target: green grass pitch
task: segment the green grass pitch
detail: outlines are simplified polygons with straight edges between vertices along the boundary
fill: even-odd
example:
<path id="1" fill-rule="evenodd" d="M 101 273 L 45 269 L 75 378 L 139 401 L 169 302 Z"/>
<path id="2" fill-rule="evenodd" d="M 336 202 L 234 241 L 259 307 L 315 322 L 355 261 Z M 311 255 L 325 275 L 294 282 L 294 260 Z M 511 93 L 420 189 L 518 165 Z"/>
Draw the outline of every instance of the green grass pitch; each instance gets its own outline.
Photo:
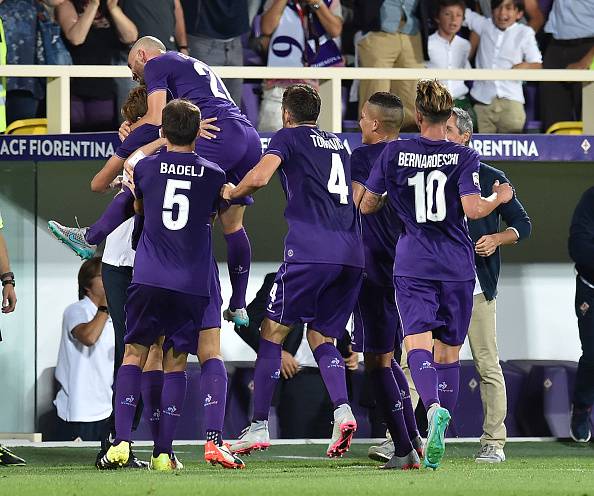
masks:
<path id="1" fill-rule="evenodd" d="M 311 496 L 413 495 L 420 494 L 440 496 L 453 495 L 559 495 L 594 496 L 594 444 L 584 445 L 557 442 L 511 443 L 506 446 L 508 461 L 499 465 L 477 465 L 472 458 L 477 445 L 448 443 L 444 464 L 436 471 L 425 469 L 409 472 L 377 470 L 378 464 L 366 458 L 367 445 L 356 444 L 344 458 L 336 460 L 325 459 L 323 455 L 325 447 L 320 445 L 275 445 L 268 451 L 245 457 L 247 469 L 233 471 L 207 465 L 201 460 L 203 446 L 176 446 L 176 451 L 186 468 L 179 473 L 168 474 L 134 470 L 119 470 L 111 472 L 99 472 L 93 466 L 96 450 L 88 448 L 15 448 L 15 452 L 26 458 L 28 465 L 24 467 L 0 467 L 0 495 L 89 496 L 165 495 L 170 496 L 230 495 Z M 138 456 L 147 459 L 149 448 L 137 447 Z"/>

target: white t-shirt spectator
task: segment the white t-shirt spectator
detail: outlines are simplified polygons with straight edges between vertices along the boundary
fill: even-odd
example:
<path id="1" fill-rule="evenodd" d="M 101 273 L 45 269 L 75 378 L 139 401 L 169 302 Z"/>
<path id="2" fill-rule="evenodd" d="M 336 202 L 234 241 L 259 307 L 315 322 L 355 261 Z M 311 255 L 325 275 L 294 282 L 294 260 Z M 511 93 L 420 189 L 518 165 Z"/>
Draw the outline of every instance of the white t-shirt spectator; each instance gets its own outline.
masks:
<path id="1" fill-rule="evenodd" d="M 523 62 L 534 63 L 542 63 L 542 56 L 537 44 L 533 29 L 519 23 L 515 23 L 504 31 L 497 28 L 491 19 L 485 17 L 467 8 L 465 14 L 465 24 L 480 36 L 480 40 L 476 57 L 476 67 L 486 69 L 511 69 L 515 65 Z M 497 97 L 524 103 L 524 97 L 521 81 L 475 81 L 471 90 L 472 97 L 483 104 L 489 104 Z"/>
<path id="2" fill-rule="evenodd" d="M 462 69 L 471 67 L 468 59 L 471 47 L 470 42 L 459 36 L 455 36 L 451 42 L 442 37 L 437 31 L 428 38 L 428 46 L 429 60 L 427 64 L 427 68 L 456 69 Z M 449 80 L 444 82 L 455 100 L 463 97 L 468 94 L 469 90 L 464 81 L 454 80 Z"/>
<path id="3" fill-rule="evenodd" d="M 66 422 L 93 422 L 105 419 L 110 416 L 112 409 L 112 391 L 115 345 L 115 337 L 111 317 L 107 320 L 100 337 L 93 346 L 85 346 L 76 339 L 71 331 L 78 325 L 90 322 L 96 315 L 97 307 L 86 295 L 83 299 L 67 307 L 63 314 L 62 333 L 55 376 L 62 386 L 54 402 L 59 417 Z"/>

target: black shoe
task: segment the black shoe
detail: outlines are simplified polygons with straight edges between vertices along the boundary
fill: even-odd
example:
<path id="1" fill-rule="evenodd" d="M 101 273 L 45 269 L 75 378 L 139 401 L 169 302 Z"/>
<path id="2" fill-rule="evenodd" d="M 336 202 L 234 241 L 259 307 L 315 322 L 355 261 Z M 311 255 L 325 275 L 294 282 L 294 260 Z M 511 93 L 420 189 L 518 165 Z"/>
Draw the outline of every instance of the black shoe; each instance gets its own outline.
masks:
<path id="1" fill-rule="evenodd" d="M 572 411 L 570 427 L 570 433 L 571 437 L 575 442 L 586 443 L 591 439 L 591 424 L 590 422 L 591 408 L 578 410 L 573 406 Z"/>
<path id="2" fill-rule="evenodd" d="M 149 462 L 144 461 L 139 459 L 134 453 L 131 449 L 129 458 L 127 464 L 122 468 L 139 469 L 148 469 L 149 467 Z"/>
<path id="3" fill-rule="evenodd" d="M 0 445 L 0 466 L 25 466 L 26 464 L 25 460 L 19 457 L 10 451 L 10 449 L 4 446 Z"/>

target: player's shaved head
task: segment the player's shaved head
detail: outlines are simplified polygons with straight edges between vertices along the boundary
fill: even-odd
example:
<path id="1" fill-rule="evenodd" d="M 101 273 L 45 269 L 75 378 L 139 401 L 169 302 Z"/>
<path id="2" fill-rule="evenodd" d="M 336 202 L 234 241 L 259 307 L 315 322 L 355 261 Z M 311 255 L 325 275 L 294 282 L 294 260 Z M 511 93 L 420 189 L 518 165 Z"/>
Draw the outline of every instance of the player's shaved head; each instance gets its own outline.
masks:
<path id="1" fill-rule="evenodd" d="M 396 95 L 386 92 L 376 92 L 368 99 L 368 111 L 372 114 L 373 118 L 378 120 L 382 129 L 387 133 L 392 134 L 398 133 L 402 125 L 404 118 L 404 108 L 401 99 Z"/>
<path id="2" fill-rule="evenodd" d="M 288 87 L 283 94 L 282 105 L 282 109 L 289 114 L 291 123 L 296 124 L 306 123 L 311 124 L 315 124 L 319 116 L 321 105 L 321 100 L 316 90 L 310 86 L 303 84 L 295 84 Z"/>
<path id="3" fill-rule="evenodd" d="M 136 41 L 129 52 L 128 59 L 128 65 L 133 74 L 133 79 L 141 83 L 144 83 L 144 67 L 147 61 L 158 56 L 166 51 L 166 48 L 162 42 L 157 38 L 150 36 L 145 36 Z"/>
<path id="4" fill-rule="evenodd" d="M 196 138 L 200 129 L 201 113 L 199 108 L 188 100 L 180 99 L 174 99 L 165 106 L 162 113 L 162 134 L 171 144 L 181 146 L 187 146 L 192 144 Z"/>
<path id="5" fill-rule="evenodd" d="M 151 36 L 145 36 L 138 39 L 131 48 L 130 52 L 136 51 L 142 49 L 148 51 L 166 51 L 166 47 L 158 38 Z"/>

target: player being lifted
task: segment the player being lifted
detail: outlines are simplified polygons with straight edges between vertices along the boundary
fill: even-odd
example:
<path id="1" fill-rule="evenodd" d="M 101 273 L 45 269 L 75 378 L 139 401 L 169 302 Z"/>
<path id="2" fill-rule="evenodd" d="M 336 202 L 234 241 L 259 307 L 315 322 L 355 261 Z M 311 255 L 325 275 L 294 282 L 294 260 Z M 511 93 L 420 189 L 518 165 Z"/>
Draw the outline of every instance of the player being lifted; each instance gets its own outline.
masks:
<path id="1" fill-rule="evenodd" d="M 171 472 L 178 467 L 171 449 L 176 426 L 181 415 L 187 387 L 185 370 L 188 352 L 194 352 L 198 343 L 210 351 L 218 349 L 219 329 L 206 329 L 196 338 L 197 329 L 203 329 L 213 299 L 217 302 L 217 288 L 211 289 L 214 277 L 211 226 L 212 216 L 218 205 L 220 190 L 225 180 L 225 174 L 217 165 L 196 155 L 194 151 L 200 120 L 200 109 L 186 100 L 173 100 L 163 108 L 163 131 L 167 150 L 139 161 L 134 168 L 133 181 L 129 186 L 136 196 L 135 210 L 144 215 L 145 221 L 136 254 L 133 280 L 128 292 L 126 307 L 127 325 L 125 356 L 117 375 L 115 394 L 116 439 L 100 462 L 103 467 L 115 468 L 126 463 L 129 456 L 132 420 L 140 396 L 142 367 L 147 358 L 149 347 L 165 334 L 163 369 L 165 373 L 161 396 L 158 431 L 151 460 L 151 469 Z M 244 464 L 222 444 L 219 431 L 218 436 L 207 437 L 205 456 L 210 462 L 241 468 Z M 201 382 L 201 391 L 204 396 L 220 398 L 220 375 L 225 369 L 219 358 L 214 357 L 203 364 L 203 373 L 209 371 Z M 224 418 L 224 400 L 218 409 L 219 417 Z M 213 370 L 209 368 L 213 361 L 219 362 Z"/>
<path id="2" fill-rule="evenodd" d="M 135 79 L 146 84 L 148 96 L 148 110 L 145 116 L 133 124 L 125 123 L 121 129 L 123 135 L 146 124 L 158 127 L 161 123 L 161 112 L 169 98 L 185 98 L 199 107 L 204 118 L 216 118 L 219 130 L 213 139 L 199 138 L 198 147 L 201 156 L 220 165 L 230 181 L 239 182 L 258 161 L 261 155 L 261 143 L 258 133 L 232 100 L 223 83 L 205 63 L 177 52 L 166 52 L 164 46 L 157 38 L 143 37 L 134 44 L 129 53 L 128 62 Z M 220 212 L 220 221 L 227 244 L 229 273 L 233 292 L 224 317 L 240 326 L 248 324 L 245 299 L 251 260 L 251 249 L 249 240 L 243 226 L 243 218 L 246 206 L 254 203 L 250 196 L 236 200 Z M 110 206 L 100 220 L 89 228 L 67 228 L 55 222 L 49 226 L 55 235 L 78 254 L 92 254 L 109 233 L 123 222 L 130 210 L 123 204 L 123 199 L 119 199 L 115 206 Z M 153 130 L 154 136 L 146 138 L 145 144 L 158 138 L 158 131 Z"/>
<path id="3" fill-rule="evenodd" d="M 386 192 L 389 209 L 402 221 L 403 229 L 397 242 L 394 269 L 395 300 L 400 316 L 412 379 L 426 408 L 429 428 L 423 464 L 434 469 L 439 466 L 445 451 L 445 432 L 450 420 L 450 412 L 456 404 L 459 379 L 459 351 L 468 331 L 472 308 L 475 274 L 473 245 L 468 233 L 465 217 L 476 219 L 487 215 L 500 204 L 510 201 L 513 196 L 512 186 L 495 182 L 492 195 L 485 199 L 480 194 L 478 155 L 471 149 L 446 141 L 446 124 L 453 107 L 453 99 L 445 86 L 436 80 L 422 80 L 417 84 L 416 119 L 421 131 L 421 137 L 388 143 L 370 173 L 360 208 L 363 214 L 374 213 L 383 206 Z M 445 382 L 449 387 L 447 391 L 438 392 L 438 384 Z"/>
<path id="4" fill-rule="evenodd" d="M 285 214 L 288 224 L 288 233 L 285 239 L 284 262 L 280 267 L 270 294 L 262 327 L 254 378 L 254 412 L 252 422 L 239 441 L 231 446 L 232 452 L 243 453 L 269 447 L 268 417 L 274 391 L 280 377 L 281 345 L 295 323 L 299 321 L 308 324 L 307 337 L 335 410 L 332 438 L 327 451 L 328 456 L 339 456 L 347 451 L 357 424 L 348 402 L 344 362 L 334 343 L 334 339 L 341 337 L 356 301 L 361 282 L 364 263 L 360 232 L 352 198 L 349 156 L 339 138 L 318 128 L 316 124 L 320 110 L 320 96 L 308 85 L 296 84 L 285 89 L 282 104 L 284 128 L 274 135 L 262 159 L 237 186 L 227 183 L 222 194 L 224 199 L 232 200 L 249 195 L 266 185 L 277 169 L 287 200 Z"/>
<path id="5" fill-rule="evenodd" d="M 401 222 L 387 205 L 382 211 L 362 217 L 362 234 L 365 257 L 365 273 L 359 297 L 353 313 L 353 330 L 352 345 L 353 351 L 364 353 L 365 367 L 375 391 L 376 402 L 383 412 L 395 448 L 392 454 L 387 454 L 383 468 L 411 469 L 420 467 L 419 452 L 422 457 L 422 441 L 418 432 L 407 379 L 393 355 L 400 356 L 403 337 L 394 298 L 393 271 L 396 240 L 402 229 Z M 354 203 L 358 205 L 365 191 L 364 186 L 375 162 L 388 143 L 397 139 L 404 116 L 404 109 L 399 97 L 389 93 L 380 92 L 372 95 L 362 108 L 360 124 L 364 146 L 355 149 L 351 156 L 351 168 Z"/>

